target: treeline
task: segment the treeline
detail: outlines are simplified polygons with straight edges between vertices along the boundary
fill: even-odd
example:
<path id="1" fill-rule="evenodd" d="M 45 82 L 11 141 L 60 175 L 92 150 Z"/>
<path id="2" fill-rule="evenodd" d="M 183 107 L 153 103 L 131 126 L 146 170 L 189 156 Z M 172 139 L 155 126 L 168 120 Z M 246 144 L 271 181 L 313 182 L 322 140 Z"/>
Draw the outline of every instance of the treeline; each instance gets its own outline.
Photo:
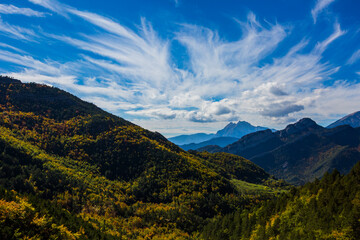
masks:
<path id="1" fill-rule="evenodd" d="M 311 240 L 316 239 L 351 239 L 355 240 L 360 238 L 360 163 L 358 162 L 349 174 L 345 176 L 340 175 L 336 170 L 331 173 L 325 174 L 321 180 L 317 180 L 304 186 L 299 188 L 295 188 L 276 199 L 268 200 L 263 204 L 250 210 L 239 210 L 235 212 L 214 220 L 205 227 L 201 235 L 203 239 L 224 240 L 229 239 L 233 240 L 238 239 L 307 239 Z"/>

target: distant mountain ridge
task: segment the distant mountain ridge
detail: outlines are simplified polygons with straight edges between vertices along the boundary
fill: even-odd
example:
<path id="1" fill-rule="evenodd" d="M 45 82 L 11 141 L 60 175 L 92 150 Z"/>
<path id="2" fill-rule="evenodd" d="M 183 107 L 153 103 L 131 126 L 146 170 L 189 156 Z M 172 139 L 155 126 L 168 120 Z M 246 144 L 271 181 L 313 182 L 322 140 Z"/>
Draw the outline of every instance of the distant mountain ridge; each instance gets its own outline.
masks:
<path id="1" fill-rule="evenodd" d="M 249 123 L 245 121 L 240 121 L 237 123 L 230 123 L 220 130 L 215 134 L 209 134 L 201 133 L 186 135 L 182 135 L 174 137 L 169 138 L 168 140 L 178 145 L 197 144 L 201 143 L 201 145 L 205 145 L 202 142 L 208 141 L 212 139 L 223 137 L 240 138 L 245 135 L 254 132 L 268 129 L 269 128 L 258 126 L 254 126 Z M 222 142 L 218 138 L 218 144 L 223 145 L 228 142 Z"/>
<path id="2" fill-rule="evenodd" d="M 180 145 L 181 148 L 185 150 L 196 150 L 203 147 L 210 145 L 216 145 L 220 147 L 224 147 L 238 140 L 238 138 L 228 137 L 217 137 L 206 141 L 198 143 L 194 143 L 182 145 Z"/>
<path id="3" fill-rule="evenodd" d="M 260 131 L 268 129 L 269 128 L 258 126 L 254 126 L 249 123 L 245 121 L 240 121 L 237 123 L 230 123 L 223 129 L 218 131 L 216 134 L 217 137 L 231 137 L 240 138 L 243 136 L 253 132 Z"/>
<path id="4" fill-rule="evenodd" d="M 303 184 L 316 178 L 320 178 L 326 172 L 336 168 L 342 173 L 347 173 L 356 162 L 360 160 L 360 128 L 353 128 L 347 125 L 330 129 L 324 128 L 318 125 L 312 119 L 305 118 L 293 124 L 288 125 L 285 129 L 275 132 L 268 130 L 261 131 L 249 134 L 243 137 L 237 141 L 223 148 L 213 147 L 198 148 L 198 152 L 204 150 L 211 152 L 225 152 L 235 154 L 247 158 L 262 167 L 267 171 L 276 176 L 294 184 Z"/>
<path id="5" fill-rule="evenodd" d="M 210 140 L 212 138 L 214 138 L 215 134 L 197 133 L 195 134 L 185 135 L 181 135 L 174 137 L 169 138 L 167 139 L 175 144 L 180 145 L 195 143 L 198 143 Z"/>
<path id="6" fill-rule="evenodd" d="M 326 127 L 329 128 L 333 128 L 342 125 L 349 125 L 352 127 L 357 128 L 355 127 L 360 127 L 360 111 L 359 111 L 348 115 L 336 121 L 328 126 Z"/>

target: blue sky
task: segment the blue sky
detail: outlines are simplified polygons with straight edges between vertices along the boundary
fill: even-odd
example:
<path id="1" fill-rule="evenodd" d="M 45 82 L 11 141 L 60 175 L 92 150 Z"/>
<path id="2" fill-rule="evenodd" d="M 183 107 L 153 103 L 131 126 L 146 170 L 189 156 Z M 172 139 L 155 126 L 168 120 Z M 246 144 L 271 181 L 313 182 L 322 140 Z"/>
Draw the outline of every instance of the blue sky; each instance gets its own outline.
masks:
<path id="1" fill-rule="evenodd" d="M 52 85 L 66 90 L 113 113 L 151 130 L 158 131 L 166 136 L 199 132 L 215 132 L 231 121 L 245 120 L 255 125 L 261 125 L 279 129 L 303 117 L 310 117 L 319 123 L 325 125 L 342 116 L 360 109 L 360 0 L 222 0 L 156 0 L 152 1 L 86 0 L 2 0 L 0 4 L 0 74 L 12 76 L 26 82 L 36 82 Z"/>

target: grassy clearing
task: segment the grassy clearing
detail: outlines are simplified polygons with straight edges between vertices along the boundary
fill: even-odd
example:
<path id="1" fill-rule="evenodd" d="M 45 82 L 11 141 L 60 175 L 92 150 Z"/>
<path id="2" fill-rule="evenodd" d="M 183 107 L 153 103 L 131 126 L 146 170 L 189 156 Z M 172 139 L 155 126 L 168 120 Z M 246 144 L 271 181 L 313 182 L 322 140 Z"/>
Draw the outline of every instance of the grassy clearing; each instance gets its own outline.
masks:
<path id="1" fill-rule="evenodd" d="M 277 188 L 273 188 L 266 186 L 258 184 L 251 183 L 240 180 L 234 179 L 232 179 L 231 182 L 236 188 L 238 191 L 245 195 L 256 195 L 271 194 L 275 194 L 275 195 L 288 191 L 286 190 Z"/>

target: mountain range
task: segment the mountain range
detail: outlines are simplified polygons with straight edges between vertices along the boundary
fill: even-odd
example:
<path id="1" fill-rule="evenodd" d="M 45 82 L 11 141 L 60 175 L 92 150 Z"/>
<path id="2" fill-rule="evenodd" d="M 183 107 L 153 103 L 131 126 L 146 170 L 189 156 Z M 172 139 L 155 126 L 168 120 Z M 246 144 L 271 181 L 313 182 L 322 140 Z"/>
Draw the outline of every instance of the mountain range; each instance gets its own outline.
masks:
<path id="1" fill-rule="evenodd" d="M 232 143 L 236 142 L 239 138 L 229 137 L 216 137 L 209 140 L 203 142 L 197 143 L 192 143 L 188 144 L 180 145 L 181 148 L 185 150 L 195 150 L 211 145 L 209 146 L 213 146 L 215 145 L 220 147 L 224 147 Z"/>
<path id="2" fill-rule="evenodd" d="M 245 135 L 254 132 L 264 130 L 269 128 L 258 126 L 254 126 L 249 123 L 245 121 L 240 121 L 237 123 L 230 123 L 220 130 L 215 134 L 210 134 L 200 133 L 188 135 L 182 135 L 170 138 L 168 140 L 178 145 L 184 149 L 187 150 L 191 149 L 196 150 L 196 149 L 210 144 L 213 145 L 225 146 L 235 141 Z"/>
<path id="3" fill-rule="evenodd" d="M 177 145 L 182 145 L 194 143 L 199 143 L 210 140 L 211 139 L 215 137 L 215 134 L 197 133 L 195 134 L 185 135 L 181 135 L 169 138 L 167 139 Z"/>
<path id="4" fill-rule="evenodd" d="M 353 128 L 348 125 L 344 125 L 329 129 L 319 126 L 312 120 L 308 118 L 304 118 L 294 124 L 290 124 L 285 129 L 274 132 L 267 130 L 257 132 L 246 135 L 239 140 L 223 148 L 216 146 L 209 146 L 199 149 L 199 151 L 220 152 L 225 152 L 234 154 L 245 157 L 275 176 L 297 185 L 306 183 L 317 178 L 321 178 L 325 172 L 337 169 L 342 173 L 347 173 L 356 162 L 360 160 L 360 128 Z"/>
<path id="5" fill-rule="evenodd" d="M 217 137 L 231 137 L 240 138 L 243 136 L 253 132 L 269 129 L 267 127 L 255 126 L 254 126 L 249 123 L 245 121 L 240 121 L 237 123 L 230 123 L 223 129 L 218 131 L 216 134 Z"/>
<path id="6" fill-rule="evenodd" d="M 252 162 L 241 157 L 226 153 L 207 153 L 187 152 L 170 142 L 159 133 L 149 131 L 121 118 L 108 113 L 99 108 L 55 87 L 32 83 L 25 83 L 6 77 L 0 77 L 0 239 L 12 239 L 16 234 L 17 238 L 64 239 L 196 239 L 197 234 L 211 218 L 229 213 L 240 207 L 249 206 L 259 201 L 270 198 L 288 188 L 287 184 L 274 178 Z"/>
<path id="7" fill-rule="evenodd" d="M 243 136 L 251 133 L 268 129 L 269 128 L 264 127 L 254 126 L 247 122 L 243 121 L 239 121 L 238 123 L 229 123 L 225 128 L 220 130 L 215 134 L 209 134 L 201 133 L 186 135 L 182 135 L 170 138 L 168 139 L 172 142 L 178 145 L 185 150 L 197 150 L 201 148 L 204 150 L 207 148 L 211 149 L 215 147 L 224 147 L 236 141 Z M 349 125 L 353 127 L 360 127 L 360 111 L 348 115 L 327 126 L 327 128 L 332 128 L 338 126 L 345 125 Z M 275 129 L 271 129 L 274 133 Z"/>

